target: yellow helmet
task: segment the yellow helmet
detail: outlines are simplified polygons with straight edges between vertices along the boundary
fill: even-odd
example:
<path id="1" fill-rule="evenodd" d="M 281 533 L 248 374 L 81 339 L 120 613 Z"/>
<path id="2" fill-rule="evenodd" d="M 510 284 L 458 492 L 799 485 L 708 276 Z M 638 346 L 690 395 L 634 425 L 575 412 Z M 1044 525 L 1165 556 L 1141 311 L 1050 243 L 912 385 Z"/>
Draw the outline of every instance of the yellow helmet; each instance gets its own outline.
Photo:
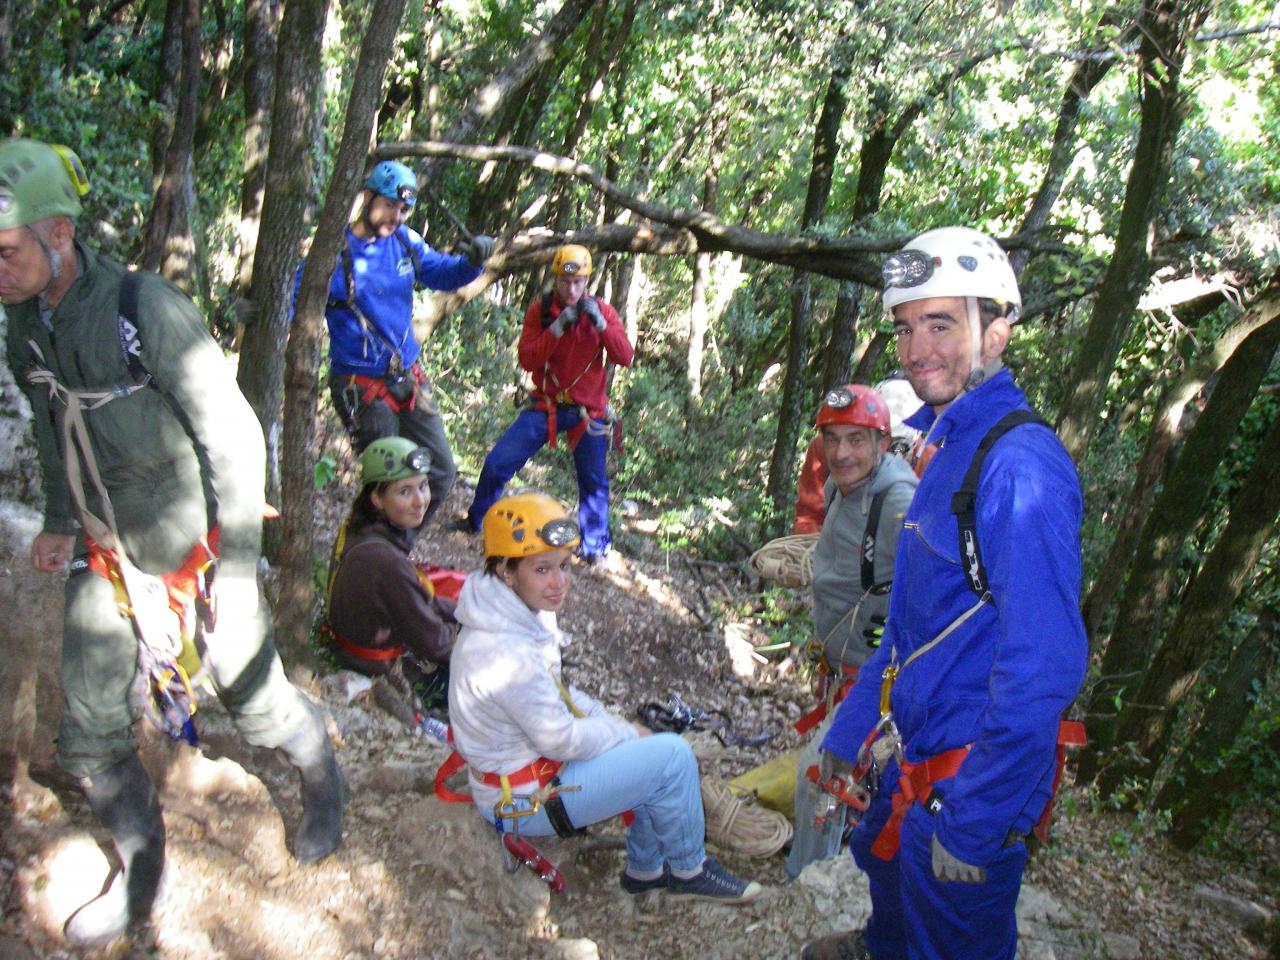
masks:
<path id="1" fill-rule="evenodd" d="M 540 554 L 564 547 L 576 547 L 580 542 L 580 528 L 561 502 L 545 494 L 534 492 L 526 492 L 502 497 L 490 507 L 482 521 L 483 546 L 486 559 L 495 557 L 518 558 Z"/>
<path id="2" fill-rule="evenodd" d="M 551 271 L 554 276 L 590 276 L 592 272 L 592 261 L 590 252 L 586 247 L 575 244 L 568 244 L 557 249 L 552 262 Z"/>

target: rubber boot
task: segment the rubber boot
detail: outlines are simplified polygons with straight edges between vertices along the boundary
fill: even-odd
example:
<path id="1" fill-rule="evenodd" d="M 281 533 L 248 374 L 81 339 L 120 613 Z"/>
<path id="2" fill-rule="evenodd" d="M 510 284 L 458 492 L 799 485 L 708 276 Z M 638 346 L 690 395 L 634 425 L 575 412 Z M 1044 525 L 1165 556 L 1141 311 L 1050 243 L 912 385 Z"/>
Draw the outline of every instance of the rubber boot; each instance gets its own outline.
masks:
<path id="1" fill-rule="evenodd" d="M 313 705 L 309 705 L 310 722 L 281 747 L 300 775 L 303 814 L 294 843 L 295 858 L 301 865 L 317 862 L 332 853 L 341 843 L 343 814 L 347 799 L 347 786 L 338 764 L 321 715 Z"/>
<path id="2" fill-rule="evenodd" d="M 94 814 L 111 832 L 123 866 L 108 890 L 76 911 L 64 925 L 64 934 L 73 945 L 88 947 L 106 944 L 124 933 L 131 923 L 147 918 L 160 899 L 165 860 L 165 834 L 160 805 L 152 782 L 135 753 L 101 773 L 81 782 Z"/>

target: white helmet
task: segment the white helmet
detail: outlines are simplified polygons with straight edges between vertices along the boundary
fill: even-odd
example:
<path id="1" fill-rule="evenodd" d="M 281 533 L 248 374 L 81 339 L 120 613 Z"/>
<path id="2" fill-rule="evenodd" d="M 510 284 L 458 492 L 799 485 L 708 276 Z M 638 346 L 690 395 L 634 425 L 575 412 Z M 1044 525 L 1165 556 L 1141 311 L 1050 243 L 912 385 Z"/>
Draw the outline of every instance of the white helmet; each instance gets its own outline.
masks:
<path id="1" fill-rule="evenodd" d="M 883 302 L 888 312 L 901 303 L 938 297 L 964 297 L 987 298 L 1010 306 L 1008 321 L 1015 322 L 1022 303 L 1016 277 L 1005 252 L 992 238 L 974 229 L 965 227 L 943 227 L 930 230 L 918 236 L 903 249 L 887 258 L 882 268 L 884 283 Z"/>
<path id="2" fill-rule="evenodd" d="M 900 376 L 894 376 L 875 385 L 875 389 L 885 401 L 890 414 L 891 426 L 891 436 L 896 440 L 904 440 L 909 447 L 919 435 L 919 431 L 906 425 L 904 421 L 919 410 L 924 404 L 906 379 Z"/>

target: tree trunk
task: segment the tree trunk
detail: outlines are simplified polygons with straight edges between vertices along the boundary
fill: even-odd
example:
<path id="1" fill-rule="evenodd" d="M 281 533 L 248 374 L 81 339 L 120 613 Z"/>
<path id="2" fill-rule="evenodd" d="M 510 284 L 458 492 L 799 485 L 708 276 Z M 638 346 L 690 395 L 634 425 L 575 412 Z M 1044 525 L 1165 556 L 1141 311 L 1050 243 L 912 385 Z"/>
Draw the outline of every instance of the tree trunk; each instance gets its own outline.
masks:
<path id="1" fill-rule="evenodd" d="M 686 370 L 688 388 L 687 411 L 691 416 L 700 404 L 702 393 L 702 368 L 708 324 L 707 288 L 709 280 L 711 255 L 700 250 L 694 257 Z M 704 181 L 702 202 L 703 210 L 712 213 L 716 208 L 719 179 L 720 159 L 724 151 L 724 140 L 727 130 L 727 117 L 720 112 L 714 125 L 709 147 L 710 162 Z M 713 92 L 713 105 L 718 101 L 721 93 L 718 89 Z"/>
<path id="2" fill-rule="evenodd" d="M 1112 255 L 1076 360 L 1056 429 L 1071 456 L 1079 463 L 1082 459 L 1119 351 L 1132 324 L 1138 300 L 1148 284 L 1151 272 L 1151 227 L 1171 170 L 1174 147 L 1189 102 L 1179 83 L 1189 37 L 1193 36 L 1209 10 L 1205 0 L 1146 0 L 1137 24 L 1142 36 L 1139 59 L 1141 115 L 1139 132 Z"/>
<path id="3" fill-rule="evenodd" d="M 884 353 L 889 347 L 891 335 L 883 331 L 877 331 L 866 345 L 850 378 L 851 383 L 870 384 L 872 380 L 874 371 Z"/>
<path id="4" fill-rule="evenodd" d="M 806 271 L 795 271 L 792 282 L 790 329 L 781 404 L 767 482 L 767 496 L 773 508 L 771 531 L 778 536 L 785 527 L 792 495 L 797 440 L 808 399 L 805 395 L 804 374 L 808 364 L 808 344 L 812 315 L 811 281 Z M 849 74 L 848 62 L 840 62 L 832 69 L 814 133 L 810 174 L 801 221 L 802 232 L 811 228 L 825 214 L 839 145 L 839 132 L 847 101 L 843 90 Z"/>
<path id="5" fill-rule="evenodd" d="M 285 346 L 289 328 L 294 274 L 299 260 L 299 243 L 306 228 L 306 212 L 310 203 L 313 147 L 319 134 L 324 98 L 321 67 L 328 0 L 285 0 L 280 30 L 263 207 L 251 289 L 252 315 L 245 331 L 238 370 L 238 383 L 257 414 L 266 436 L 268 463 L 267 499 L 280 504 L 280 422 Z"/>
<path id="6" fill-rule="evenodd" d="M 344 241 L 351 199 L 359 188 L 381 93 L 382 80 L 407 0 L 375 0 L 362 43 L 348 101 L 343 136 L 298 295 L 296 318 L 290 329 L 286 357 L 283 477 L 284 507 L 280 597 L 276 612 L 282 648 L 300 650 L 307 642 L 315 611 L 313 560 L 315 433 L 318 385 L 317 370 L 324 322 L 323 315 L 332 268 Z"/>
<path id="7" fill-rule="evenodd" d="M 822 376 L 821 386 L 826 388 L 851 382 L 850 377 L 854 347 L 856 343 L 858 322 L 863 288 L 859 285 L 848 281 L 844 281 L 839 284 L 830 326 L 830 336 Z"/>
<path id="8" fill-rule="evenodd" d="M 1113 60 L 1084 59 L 1077 64 L 1063 91 L 1048 161 L 1039 189 L 1019 228 L 1019 234 L 1026 234 L 1040 229 L 1045 225 L 1065 182 L 1066 176 L 1076 155 L 1076 129 L 1082 105 L 1111 68 Z M 1028 249 L 1016 249 L 1010 253 L 1010 261 L 1015 273 L 1020 275 L 1030 255 Z M 1114 18 L 1109 14 L 1102 19 L 1104 24 L 1114 22 Z"/>
<path id="9" fill-rule="evenodd" d="M 1215 685 L 1214 693 L 1205 706 L 1201 721 L 1155 801 L 1156 808 L 1166 809 L 1177 806 L 1169 831 L 1170 839 L 1182 849 L 1192 849 L 1201 838 L 1206 828 L 1216 822 L 1229 807 L 1222 799 L 1235 792 L 1242 778 L 1248 778 L 1248 770 L 1236 770 L 1232 764 L 1215 770 L 1216 760 L 1230 751 L 1257 702 L 1257 691 L 1264 684 L 1275 661 L 1280 631 L 1280 620 L 1275 611 L 1264 604 L 1258 611 L 1258 622 L 1236 649 Z"/>
<path id="10" fill-rule="evenodd" d="M 271 105 L 277 32 L 280 14 L 280 0 L 247 0 L 244 13 L 244 34 L 245 62 L 243 86 L 245 107 L 244 157 L 238 235 L 239 253 L 234 292 L 235 297 L 245 298 L 252 287 L 254 255 L 259 231 L 266 180 L 267 160 L 271 129 Z"/>
<path id="11" fill-rule="evenodd" d="M 187 182 L 190 178 L 200 86 L 200 0 L 170 0 L 170 6 L 181 10 L 181 66 L 177 107 L 171 138 L 165 151 L 160 179 L 144 234 L 144 246 L 138 262 L 143 269 L 159 272 L 190 294 L 194 288 L 193 280 L 197 267 L 191 224 L 192 211 L 189 207 Z"/>
<path id="12" fill-rule="evenodd" d="M 1224 332 L 1211 350 L 1189 366 L 1180 378 L 1166 390 L 1155 416 L 1142 454 L 1134 470 L 1134 480 L 1127 504 L 1118 522 L 1112 517 L 1105 518 L 1107 525 L 1117 527 L 1116 536 L 1104 562 L 1095 578 L 1083 608 L 1087 633 L 1096 644 L 1103 618 L 1124 581 L 1141 525 L 1147 516 L 1171 454 L 1200 415 L 1194 403 L 1208 391 L 1226 362 L 1249 334 L 1280 316 L 1280 278 L 1275 278 L 1258 297 L 1256 303 Z"/>
<path id="13" fill-rule="evenodd" d="M 1180 552 L 1201 519 L 1212 478 L 1280 345 L 1280 319 L 1275 319 L 1251 333 L 1222 368 L 1222 375 L 1195 427 L 1188 434 L 1183 448 L 1142 530 L 1119 607 L 1119 616 L 1104 654 L 1100 674 L 1089 698 L 1090 744 L 1079 758 L 1080 777 L 1092 780 L 1103 752 L 1110 747 L 1118 718 L 1106 710 L 1122 689 L 1132 690 L 1141 679 L 1161 623 L 1178 587 Z"/>
<path id="14" fill-rule="evenodd" d="M 1187 592 L 1173 624 L 1163 640 L 1132 701 L 1126 705 L 1116 723 L 1115 743 L 1134 745 L 1098 777 L 1102 796 L 1109 796 L 1126 776 L 1151 776 L 1165 755 L 1177 708 L 1194 685 L 1214 646 L 1214 641 L 1251 576 L 1280 513 L 1280 417 L 1276 418 L 1258 449 L 1257 458 L 1232 502 L 1227 526 L 1213 546 Z"/>
<path id="15" fill-rule="evenodd" d="M 511 97 L 528 84 L 541 66 L 551 59 L 598 0 L 564 0 L 562 6 L 549 20 L 541 33 L 531 37 L 510 59 L 507 66 L 489 82 L 481 87 L 441 136 L 441 140 L 460 143 L 470 141 L 479 130 Z M 438 158 L 426 162 L 418 172 L 420 182 L 434 183 L 438 180 L 443 160 Z"/>

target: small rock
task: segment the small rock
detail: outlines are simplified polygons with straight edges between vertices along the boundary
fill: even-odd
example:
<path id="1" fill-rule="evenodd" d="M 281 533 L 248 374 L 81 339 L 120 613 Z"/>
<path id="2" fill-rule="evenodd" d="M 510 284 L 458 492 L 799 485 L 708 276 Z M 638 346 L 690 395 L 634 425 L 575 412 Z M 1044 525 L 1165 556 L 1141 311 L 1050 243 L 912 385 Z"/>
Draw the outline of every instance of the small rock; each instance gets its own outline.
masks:
<path id="1" fill-rule="evenodd" d="M 578 939 L 569 939 L 557 941 L 550 950 L 550 956 L 558 960 L 599 960 L 600 956 L 597 944 L 589 939 L 582 938 Z"/>
<path id="2" fill-rule="evenodd" d="M 1250 900 L 1234 896 L 1207 885 L 1201 884 L 1194 889 L 1193 895 L 1197 900 L 1238 924 L 1243 931 L 1253 934 L 1259 934 L 1265 931 L 1274 918 L 1274 912 Z"/>
<path id="3" fill-rule="evenodd" d="M 1124 934 L 1105 932 L 1102 935 L 1108 960 L 1144 960 L 1141 945 L 1137 938 Z"/>

